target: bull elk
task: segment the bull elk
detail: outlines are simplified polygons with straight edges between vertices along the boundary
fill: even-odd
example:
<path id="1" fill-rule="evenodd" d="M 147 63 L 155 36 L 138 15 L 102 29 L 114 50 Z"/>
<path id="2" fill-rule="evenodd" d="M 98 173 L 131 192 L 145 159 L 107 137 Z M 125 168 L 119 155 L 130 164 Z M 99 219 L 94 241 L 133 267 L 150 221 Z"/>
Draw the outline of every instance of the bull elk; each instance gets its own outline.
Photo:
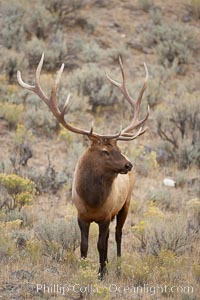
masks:
<path id="1" fill-rule="evenodd" d="M 110 222 L 116 217 L 116 225 L 115 238 L 117 246 L 117 256 L 121 257 L 121 249 L 122 229 L 127 216 L 132 191 L 135 179 L 131 163 L 128 158 L 123 155 L 117 145 L 117 141 L 132 141 L 145 132 L 147 128 L 142 127 L 149 115 L 149 106 L 145 117 L 139 121 L 139 114 L 142 98 L 146 87 L 148 76 L 148 71 L 145 64 L 146 77 L 138 98 L 136 102 L 129 94 L 126 84 L 126 78 L 121 58 L 119 58 L 119 62 L 122 76 L 122 84 L 112 79 L 106 74 L 109 81 L 121 91 L 124 97 L 129 103 L 134 110 L 130 124 L 124 129 L 114 134 L 104 135 L 94 132 L 93 126 L 88 130 L 84 130 L 73 126 L 66 120 L 65 115 L 70 96 L 70 93 L 62 110 L 59 109 L 57 101 L 57 90 L 64 67 L 63 63 L 57 74 L 55 82 L 52 88 L 50 97 L 47 97 L 40 85 L 40 75 L 44 58 L 43 54 L 37 68 L 35 78 L 35 85 L 29 85 L 22 80 L 20 71 L 17 72 L 17 78 L 19 83 L 22 87 L 35 93 L 45 102 L 56 118 L 67 130 L 86 136 L 90 142 L 88 147 L 78 161 L 75 169 L 72 188 L 72 197 L 78 212 L 78 222 L 81 233 L 81 244 L 80 249 L 82 258 L 86 258 L 88 250 L 88 241 L 90 222 L 96 222 L 99 227 L 99 234 L 97 246 L 99 254 L 99 278 L 102 279 L 107 271 L 106 267 L 108 244 Z"/>

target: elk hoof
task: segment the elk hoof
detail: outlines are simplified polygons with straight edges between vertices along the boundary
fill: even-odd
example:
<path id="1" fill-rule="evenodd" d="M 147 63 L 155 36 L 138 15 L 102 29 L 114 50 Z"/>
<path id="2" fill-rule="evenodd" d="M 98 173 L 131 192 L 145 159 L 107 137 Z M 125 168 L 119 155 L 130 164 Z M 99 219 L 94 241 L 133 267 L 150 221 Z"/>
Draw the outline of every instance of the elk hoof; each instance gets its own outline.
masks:
<path id="1" fill-rule="evenodd" d="M 102 281 L 104 279 L 105 275 L 109 274 L 108 273 L 108 271 L 106 267 L 106 266 L 102 268 L 104 269 L 101 269 L 101 266 L 98 273 L 98 279 Z"/>

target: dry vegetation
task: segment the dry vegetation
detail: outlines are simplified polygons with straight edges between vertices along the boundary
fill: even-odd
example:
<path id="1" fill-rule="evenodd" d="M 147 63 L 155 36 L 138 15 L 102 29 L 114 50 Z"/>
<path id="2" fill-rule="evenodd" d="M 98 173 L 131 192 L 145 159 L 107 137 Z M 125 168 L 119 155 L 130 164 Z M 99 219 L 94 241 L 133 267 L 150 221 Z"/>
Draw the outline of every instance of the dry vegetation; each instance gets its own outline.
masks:
<path id="1" fill-rule="evenodd" d="M 199 179 L 200 157 L 200 84 L 199 80 L 200 64 L 200 34 L 199 30 L 200 0 L 169 1 L 151 0 L 125 0 L 121 1 L 87 0 L 4 1 L 0 0 L 1 9 L 0 18 L 1 31 L 0 36 L 0 145 L 0 299 L 9 299 L 175 299 L 192 300 L 200 299 L 200 183 Z M 103 282 L 98 282 L 96 271 L 98 267 L 96 244 L 97 240 L 97 226 L 92 224 L 90 240 L 89 257 L 86 261 L 79 260 L 79 232 L 76 221 L 76 211 L 70 199 L 72 177 L 75 164 L 87 141 L 62 129 L 45 106 L 36 96 L 20 88 L 16 82 L 16 71 L 20 68 L 26 81 L 32 82 L 34 71 L 44 50 L 46 56 L 41 80 L 43 88 L 48 92 L 55 74 L 61 63 L 66 63 L 60 91 L 60 104 L 64 102 L 69 91 L 73 94 L 68 115 L 70 121 L 84 127 L 93 120 L 98 131 L 113 130 L 118 119 L 124 126 L 131 115 L 120 94 L 107 83 L 104 74 L 105 70 L 117 78 L 119 74 L 117 58 L 121 54 L 128 74 L 130 92 L 136 96 L 144 76 L 143 61 L 148 65 L 150 78 L 142 109 L 146 110 L 147 102 L 151 108 L 149 131 L 135 142 L 120 145 L 134 163 L 137 174 L 137 181 L 132 197 L 130 211 L 124 228 L 122 260 L 117 262 L 114 238 L 114 222 L 112 223 L 109 244 L 109 273 Z M 148 286 L 153 287 L 162 286 L 193 287 L 193 293 L 186 290 L 173 293 L 169 290 L 149 293 L 114 292 L 114 284 L 118 287 Z M 69 291 L 63 297 L 60 293 L 37 291 L 36 284 L 67 286 L 77 284 L 85 287 L 92 284 L 93 292 L 84 293 Z M 167 187 L 162 184 L 165 177 L 170 177 L 176 181 L 176 187 Z M 112 284 L 113 290 L 107 288 Z"/>

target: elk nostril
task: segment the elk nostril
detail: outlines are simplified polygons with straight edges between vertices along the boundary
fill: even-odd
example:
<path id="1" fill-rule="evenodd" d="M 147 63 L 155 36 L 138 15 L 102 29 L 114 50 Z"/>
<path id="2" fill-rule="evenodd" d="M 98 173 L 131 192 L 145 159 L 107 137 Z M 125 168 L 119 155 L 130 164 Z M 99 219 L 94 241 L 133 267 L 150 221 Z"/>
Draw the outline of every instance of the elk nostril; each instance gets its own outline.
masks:
<path id="1" fill-rule="evenodd" d="M 129 162 L 125 164 L 125 168 L 128 170 L 131 170 L 132 169 L 132 165 L 131 162 Z"/>

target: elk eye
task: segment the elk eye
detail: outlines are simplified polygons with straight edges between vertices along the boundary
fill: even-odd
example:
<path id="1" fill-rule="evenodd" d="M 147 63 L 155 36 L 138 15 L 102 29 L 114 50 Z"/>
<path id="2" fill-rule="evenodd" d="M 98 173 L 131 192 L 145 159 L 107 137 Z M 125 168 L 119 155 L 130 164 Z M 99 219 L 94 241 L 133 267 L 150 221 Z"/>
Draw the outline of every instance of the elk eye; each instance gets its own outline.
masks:
<path id="1" fill-rule="evenodd" d="M 103 151 L 101 152 L 107 156 L 111 156 L 110 155 L 109 151 L 108 151 L 104 149 L 105 150 L 101 150 Z"/>

